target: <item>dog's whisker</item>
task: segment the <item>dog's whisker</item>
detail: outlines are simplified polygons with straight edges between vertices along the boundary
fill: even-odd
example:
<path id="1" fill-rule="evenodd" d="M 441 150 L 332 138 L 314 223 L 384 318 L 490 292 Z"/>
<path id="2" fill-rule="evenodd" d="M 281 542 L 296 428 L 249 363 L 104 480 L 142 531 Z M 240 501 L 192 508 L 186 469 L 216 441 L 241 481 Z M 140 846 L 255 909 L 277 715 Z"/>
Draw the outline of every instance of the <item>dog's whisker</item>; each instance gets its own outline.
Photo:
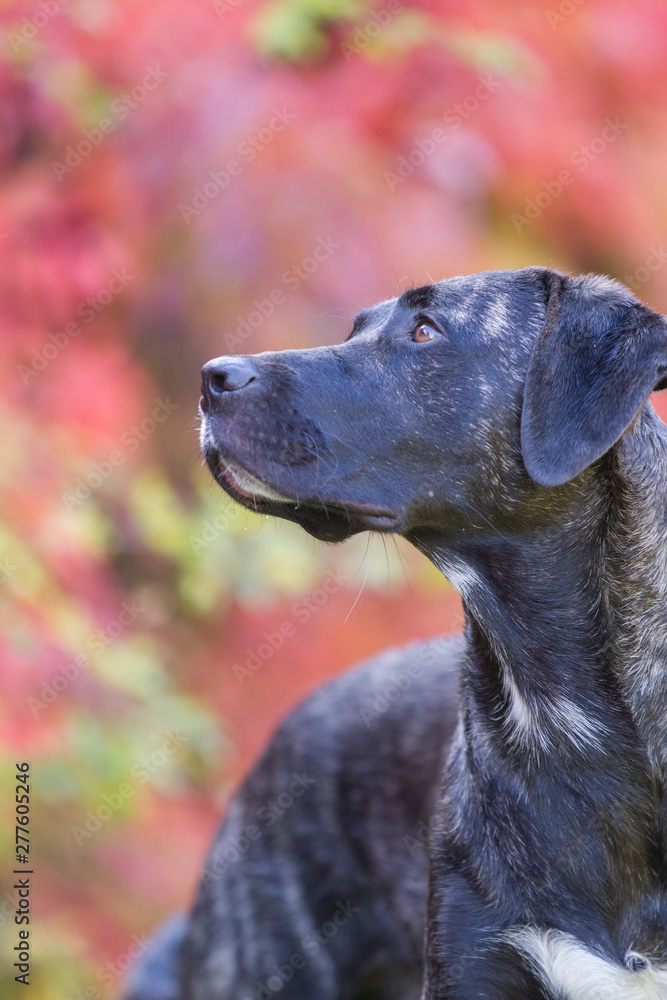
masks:
<path id="1" fill-rule="evenodd" d="M 367 562 L 366 573 L 360 589 L 355 600 L 347 614 L 344 620 L 345 625 L 357 604 L 361 596 L 367 581 L 369 571 L 370 567 L 370 562 Z"/>
<path id="2" fill-rule="evenodd" d="M 328 509 L 326 505 L 326 504 L 322 498 L 318 496 L 318 500 L 322 507 L 328 520 L 330 520 L 330 517 Z"/>
<path id="3" fill-rule="evenodd" d="M 397 540 L 396 536 L 392 534 L 390 537 L 393 542 L 396 553 L 408 588 L 411 594 L 414 595 L 414 589 L 404 564 L 404 558 Z"/>
<path id="4" fill-rule="evenodd" d="M 317 318 L 323 318 L 328 317 L 337 318 L 350 323 L 352 321 L 357 310 L 350 308 L 349 310 L 352 315 L 351 316 L 339 315 L 339 308 L 334 309 L 319 313 Z"/>
<path id="5" fill-rule="evenodd" d="M 386 567 L 387 571 L 387 576 L 386 589 L 388 593 L 391 580 L 391 572 L 385 535 L 381 535 L 382 542 L 385 556 Z"/>
<path id="6" fill-rule="evenodd" d="M 499 531 L 499 529 L 471 504 L 465 500 L 461 501 L 467 506 L 484 521 L 502 538 L 509 543 L 509 539 Z"/>

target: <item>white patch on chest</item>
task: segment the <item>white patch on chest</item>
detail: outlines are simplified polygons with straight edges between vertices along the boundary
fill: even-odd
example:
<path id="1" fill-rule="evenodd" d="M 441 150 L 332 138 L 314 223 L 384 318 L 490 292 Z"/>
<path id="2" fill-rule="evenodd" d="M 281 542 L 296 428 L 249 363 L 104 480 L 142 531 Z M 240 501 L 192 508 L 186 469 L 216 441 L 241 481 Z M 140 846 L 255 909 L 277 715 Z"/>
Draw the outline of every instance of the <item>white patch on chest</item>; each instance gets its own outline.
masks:
<path id="1" fill-rule="evenodd" d="M 667 1000 L 667 968 L 653 964 L 645 958 L 646 967 L 633 971 L 603 958 L 586 948 L 575 937 L 556 930 L 543 930 L 527 926 L 509 931 L 504 936 L 523 956 L 555 1000 Z M 642 957 L 633 952 L 632 956 L 641 963 Z"/>

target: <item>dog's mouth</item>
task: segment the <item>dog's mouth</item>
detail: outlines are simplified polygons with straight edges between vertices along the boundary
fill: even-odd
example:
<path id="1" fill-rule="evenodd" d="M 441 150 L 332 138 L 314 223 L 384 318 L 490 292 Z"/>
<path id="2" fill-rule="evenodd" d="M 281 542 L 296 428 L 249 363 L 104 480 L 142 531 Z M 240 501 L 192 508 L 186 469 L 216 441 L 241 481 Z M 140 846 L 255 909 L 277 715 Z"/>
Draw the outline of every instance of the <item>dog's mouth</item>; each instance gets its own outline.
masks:
<path id="1" fill-rule="evenodd" d="M 341 541 L 360 531 L 369 530 L 386 533 L 398 530 L 401 523 L 401 516 L 394 511 L 365 504 L 336 501 L 320 497 L 290 497 L 280 492 L 239 464 L 216 449 L 206 449 L 207 464 L 219 485 L 235 500 L 248 509 L 294 521 L 317 538 L 324 541 Z"/>
<path id="2" fill-rule="evenodd" d="M 260 502 L 296 504 L 295 500 L 281 494 L 243 468 L 238 463 L 220 456 L 216 476 L 223 488 L 228 487 L 230 492 L 243 500 L 253 503 Z"/>

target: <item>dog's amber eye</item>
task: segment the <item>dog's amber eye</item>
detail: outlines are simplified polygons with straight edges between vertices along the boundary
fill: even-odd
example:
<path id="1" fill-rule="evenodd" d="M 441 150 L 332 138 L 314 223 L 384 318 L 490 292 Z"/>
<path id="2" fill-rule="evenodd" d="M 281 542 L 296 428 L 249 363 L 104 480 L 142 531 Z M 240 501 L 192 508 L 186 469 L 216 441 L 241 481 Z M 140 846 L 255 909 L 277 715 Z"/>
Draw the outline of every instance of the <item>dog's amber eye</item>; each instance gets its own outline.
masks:
<path id="1" fill-rule="evenodd" d="M 427 323 L 423 323 L 416 327 L 412 334 L 412 339 L 418 343 L 425 343 L 433 340 L 441 336 L 440 332 L 433 326 Z"/>

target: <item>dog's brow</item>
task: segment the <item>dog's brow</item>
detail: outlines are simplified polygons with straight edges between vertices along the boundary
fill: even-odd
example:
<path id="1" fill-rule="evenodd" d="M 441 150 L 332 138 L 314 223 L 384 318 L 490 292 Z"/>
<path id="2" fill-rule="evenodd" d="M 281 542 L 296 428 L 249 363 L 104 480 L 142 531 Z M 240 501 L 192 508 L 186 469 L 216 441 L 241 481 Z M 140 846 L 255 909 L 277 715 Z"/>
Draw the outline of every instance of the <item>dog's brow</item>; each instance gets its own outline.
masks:
<path id="1" fill-rule="evenodd" d="M 434 304 L 433 285 L 424 285 L 415 288 L 409 289 L 400 296 L 399 301 L 402 305 L 412 309 L 424 309 Z"/>
<path id="2" fill-rule="evenodd" d="M 371 311 L 369 310 L 358 313 L 354 320 L 352 328 L 346 340 L 346 341 L 351 339 L 356 335 L 369 323 L 371 316 Z"/>

